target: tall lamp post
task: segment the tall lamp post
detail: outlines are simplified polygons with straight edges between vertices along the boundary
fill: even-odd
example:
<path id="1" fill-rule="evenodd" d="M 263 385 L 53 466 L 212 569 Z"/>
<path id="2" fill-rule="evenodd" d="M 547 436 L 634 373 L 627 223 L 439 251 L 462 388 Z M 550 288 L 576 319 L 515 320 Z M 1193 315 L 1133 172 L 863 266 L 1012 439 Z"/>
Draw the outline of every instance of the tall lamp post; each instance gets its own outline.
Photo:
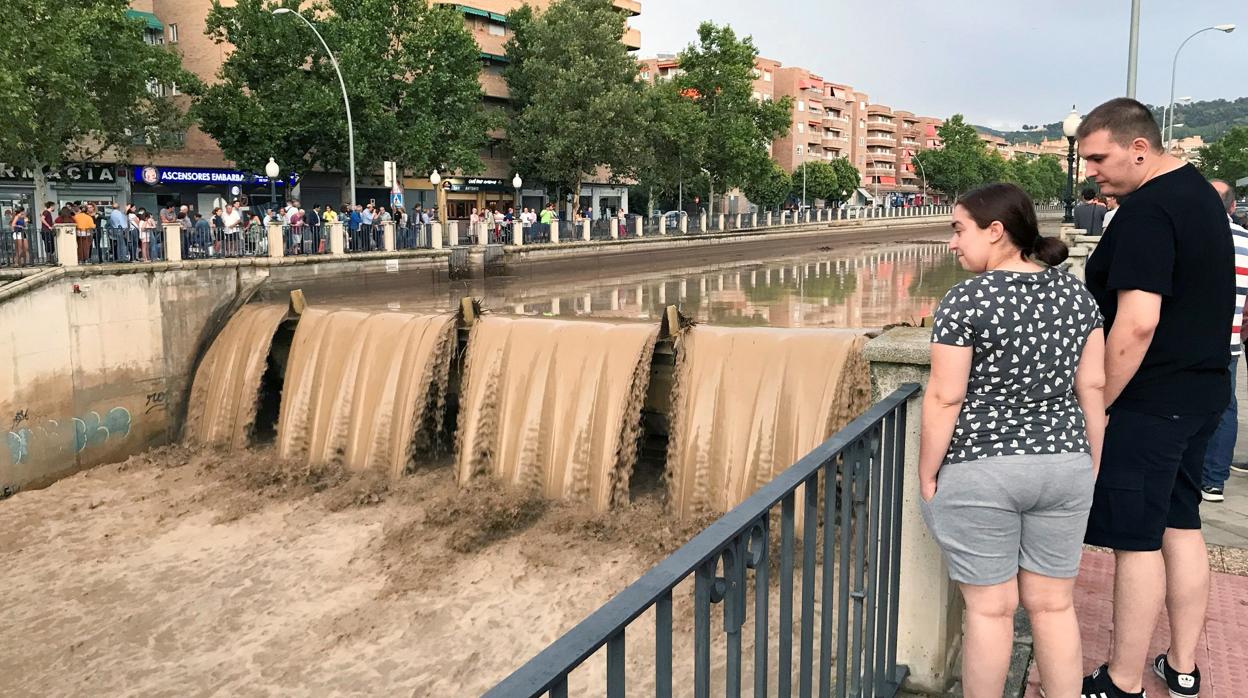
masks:
<path id="1" fill-rule="evenodd" d="M 1194 99 L 1190 96 L 1176 98 L 1174 106 L 1163 106 L 1163 119 L 1161 127 L 1163 138 L 1166 136 L 1168 124 L 1174 123 L 1174 108 L 1180 105 L 1187 105 Z M 1173 125 L 1169 128 L 1172 132 Z M 1165 145 L 1168 147 L 1168 143 Z"/>
<path id="2" fill-rule="evenodd" d="M 273 9 L 272 14 L 276 15 L 293 14 L 304 22 L 314 33 L 326 52 L 336 73 L 342 93 L 346 115 L 349 152 L 349 197 L 351 210 L 355 210 L 356 202 L 354 140 L 353 122 L 345 83 L 338 63 L 335 56 L 313 24 L 305 17 L 297 11 L 284 7 Z"/>
<path id="3" fill-rule="evenodd" d="M 442 177 L 436 169 L 431 174 L 429 180 L 435 191 L 438 213 L 438 220 L 441 225 L 445 226 L 446 222 L 446 216 L 445 195 L 444 190 L 441 185 L 442 183 Z"/>
<path id="4" fill-rule="evenodd" d="M 268 162 L 265 166 L 265 173 L 270 185 L 271 203 L 271 211 L 276 211 L 276 188 L 275 184 L 276 180 L 280 174 L 280 167 L 275 161 L 273 157 L 270 157 Z"/>
<path id="5" fill-rule="evenodd" d="M 1175 99 L 1174 95 L 1175 91 L 1175 80 L 1177 72 L 1177 62 L 1180 54 L 1186 43 L 1199 34 L 1209 31 L 1220 31 L 1228 34 L 1234 31 L 1237 26 L 1234 24 L 1220 24 L 1201 29 L 1188 36 L 1179 46 L 1175 53 L 1172 63 L 1172 77 L 1170 91 L 1170 97 L 1168 109 L 1170 114 L 1170 124 L 1168 133 L 1166 134 L 1164 147 L 1168 151 L 1169 147 L 1169 143 L 1172 137 L 1173 125 L 1174 118 L 1173 114 Z"/>
<path id="6" fill-rule="evenodd" d="M 521 201 L 521 189 L 523 181 L 518 173 L 514 175 L 512 182 L 511 182 L 515 191 L 513 204 L 513 208 L 520 207 Z"/>
<path id="7" fill-rule="evenodd" d="M 1072 110 L 1062 122 L 1063 133 L 1068 141 L 1068 154 L 1067 158 L 1068 172 L 1063 223 L 1070 224 L 1074 222 L 1074 196 L 1076 155 L 1075 150 L 1075 138 L 1082 119 L 1072 104 Z"/>

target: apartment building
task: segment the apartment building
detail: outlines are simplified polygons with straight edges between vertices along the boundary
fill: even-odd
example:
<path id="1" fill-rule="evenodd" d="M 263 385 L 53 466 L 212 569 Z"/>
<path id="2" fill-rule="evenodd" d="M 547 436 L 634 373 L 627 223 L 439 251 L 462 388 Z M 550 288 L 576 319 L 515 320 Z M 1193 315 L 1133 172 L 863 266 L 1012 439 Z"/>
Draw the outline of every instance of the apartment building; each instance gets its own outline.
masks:
<path id="1" fill-rule="evenodd" d="M 134 165 L 110 164 L 114 172 L 123 172 L 116 196 L 150 207 L 172 201 L 191 204 L 207 210 L 217 201 L 245 194 L 268 200 L 268 181 L 249 172 L 238 172 L 211 137 L 193 127 L 187 131 L 182 148 L 153 154 L 136 153 Z M 215 43 L 204 33 L 211 4 L 205 0 L 130 0 L 130 14 L 146 21 L 148 41 L 175 45 L 186 69 L 211 83 L 232 47 Z M 506 61 L 504 46 L 511 35 L 505 15 L 525 3 L 521 0 L 470 0 L 466 3 L 447 0 L 431 0 L 439 4 L 452 5 L 463 14 L 466 25 L 480 47 L 482 66 L 479 78 L 486 103 L 504 109 L 510 100 L 501 70 Z M 516 206 L 505 130 L 491 133 L 490 144 L 481 152 L 485 172 L 469 177 L 443 172 L 444 180 L 449 179 L 448 207 L 453 218 L 474 208 Z M 298 172 L 294 179 L 284 173 L 278 187 L 300 197 L 305 204 L 338 204 L 346 199 L 346 176 L 342 173 Z M 594 208 L 626 206 L 626 189 L 607 184 L 604 176 L 599 183 L 588 183 L 581 195 L 593 197 Z M 391 195 L 378 172 L 357 172 L 356 200 L 387 202 Z M 419 203 L 431 206 L 436 198 L 427 176 L 404 178 L 405 206 Z M 525 205 L 535 206 L 545 201 L 545 191 L 529 180 L 523 193 Z M 612 5 L 631 18 L 641 13 L 639 0 L 613 0 Z M 640 48 L 640 34 L 630 27 L 621 41 L 632 51 Z M 553 0 L 528 0 L 539 11 L 549 6 Z M 284 172 L 293 164 L 279 162 Z M 187 99 L 173 92 L 173 99 Z M 327 129 L 338 125 L 327 121 Z"/>

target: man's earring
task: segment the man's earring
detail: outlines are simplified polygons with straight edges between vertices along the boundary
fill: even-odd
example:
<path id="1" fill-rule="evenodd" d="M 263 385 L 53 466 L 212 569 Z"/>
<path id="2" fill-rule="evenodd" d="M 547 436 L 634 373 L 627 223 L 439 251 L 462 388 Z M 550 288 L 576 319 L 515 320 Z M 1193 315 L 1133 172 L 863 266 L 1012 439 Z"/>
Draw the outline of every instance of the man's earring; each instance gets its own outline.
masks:
<path id="1" fill-rule="evenodd" d="M 1142 163 L 1144 162 L 1144 158 L 1143 156 L 1139 156 L 1136 158 L 1136 162 L 1138 163 Z"/>

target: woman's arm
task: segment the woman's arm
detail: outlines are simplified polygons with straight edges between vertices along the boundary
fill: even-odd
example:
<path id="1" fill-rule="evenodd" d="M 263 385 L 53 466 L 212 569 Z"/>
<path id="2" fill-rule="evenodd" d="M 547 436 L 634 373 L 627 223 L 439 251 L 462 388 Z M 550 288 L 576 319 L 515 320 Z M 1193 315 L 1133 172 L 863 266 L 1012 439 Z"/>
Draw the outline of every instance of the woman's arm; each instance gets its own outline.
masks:
<path id="1" fill-rule="evenodd" d="M 937 474 L 947 452 L 966 393 L 973 355 L 973 348 L 936 344 L 931 344 L 931 375 L 923 398 L 919 467 L 920 492 L 924 500 L 930 500 L 935 495 Z"/>
<path id="2" fill-rule="evenodd" d="M 1074 387 L 1077 399 L 1083 412 L 1088 440 L 1095 473 L 1099 473 L 1102 448 L 1107 420 L 1105 409 L 1106 397 L 1105 346 L 1104 331 L 1100 328 L 1095 328 L 1087 338 L 1075 376 Z"/>

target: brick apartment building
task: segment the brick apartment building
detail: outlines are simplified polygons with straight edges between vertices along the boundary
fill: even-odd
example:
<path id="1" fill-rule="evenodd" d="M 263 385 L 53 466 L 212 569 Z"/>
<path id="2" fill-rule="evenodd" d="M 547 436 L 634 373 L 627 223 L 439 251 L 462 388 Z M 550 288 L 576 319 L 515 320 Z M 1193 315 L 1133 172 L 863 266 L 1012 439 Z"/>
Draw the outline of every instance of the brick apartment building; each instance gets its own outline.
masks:
<path id="1" fill-rule="evenodd" d="M 844 84 L 829 81 L 806 68 L 782 65 L 779 61 L 760 57 L 756 60 L 753 93 L 754 99 L 769 100 L 791 97 L 793 102 L 792 119 L 789 132 L 771 143 L 771 156 L 786 171 L 793 172 L 804 162 L 848 158 L 862 174 L 861 188 L 854 198 L 859 201 L 903 198 L 909 202 L 922 195 L 922 179 L 911 160 L 914 153 L 940 146 L 936 130 L 943 120 L 933 117 L 924 117 L 871 102 L 868 95 Z M 676 56 L 662 55 L 642 60 L 641 78 L 650 82 L 672 78 L 680 73 Z"/>
<path id="2" fill-rule="evenodd" d="M 134 152 L 131 163 L 94 163 L 71 170 L 52 185 L 58 200 L 127 200 L 148 208 L 174 201 L 207 210 L 223 199 L 243 194 L 268 200 L 268 181 L 237 170 L 210 136 L 193 127 L 187 131 L 181 148 L 155 153 Z M 187 70 L 212 83 L 231 47 L 214 43 L 204 32 L 211 3 L 206 0 L 131 0 L 129 14 L 146 22 L 145 37 L 150 43 L 173 45 Z M 505 44 L 510 35 L 505 15 L 523 4 L 522 0 L 471 0 L 467 3 L 431 0 L 457 8 L 482 51 L 480 79 L 485 102 L 505 108 L 510 98 L 502 74 Z M 514 205 L 510 159 L 504 130 L 491 133 L 490 144 L 480 153 L 486 170 L 471 177 L 452 176 L 448 201 L 451 217 L 466 216 L 471 208 L 492 205 L 502 208 Z M 291 164 L 278 158 L 283 171 L 278 196 L 291 192 L 308 205 L 339 204 L 347 199 L 345 173 L 299 172 L 298 182 L 286 182 Z M 581 197 L 595 209 L 627 207 L 627 189 L 605 183 L 605 178 L 586 184 Z M 34 184 L 21 173 L 0 165 L 0 201 L 28 195 Z M 380 172 L 357 172 L 357 200 L 390 200 Z M 424 175 L 404 178 L 405 204 L 434 204 L 434 195 L 426 173 L 407 173 Z M 537 206 L 546 199 L 539 182 L 525 181 L 524 205 Z M 641 13 L 639 0 L 613 0 L 612 4 L 631 18 Z M 633 51 L 640 47 L 639 31 L 629 28 L 622 42 Z M 172 86 L 164 88 L 171 99 L 190 102 Z M 345 130 L 345 122 L 329 120 L 325 128 Z M 528 0 L 540 10 L 549 5 L 552 0 Z M 312 46 L 316 39 L 309 33 L 307 39 Z"/>

